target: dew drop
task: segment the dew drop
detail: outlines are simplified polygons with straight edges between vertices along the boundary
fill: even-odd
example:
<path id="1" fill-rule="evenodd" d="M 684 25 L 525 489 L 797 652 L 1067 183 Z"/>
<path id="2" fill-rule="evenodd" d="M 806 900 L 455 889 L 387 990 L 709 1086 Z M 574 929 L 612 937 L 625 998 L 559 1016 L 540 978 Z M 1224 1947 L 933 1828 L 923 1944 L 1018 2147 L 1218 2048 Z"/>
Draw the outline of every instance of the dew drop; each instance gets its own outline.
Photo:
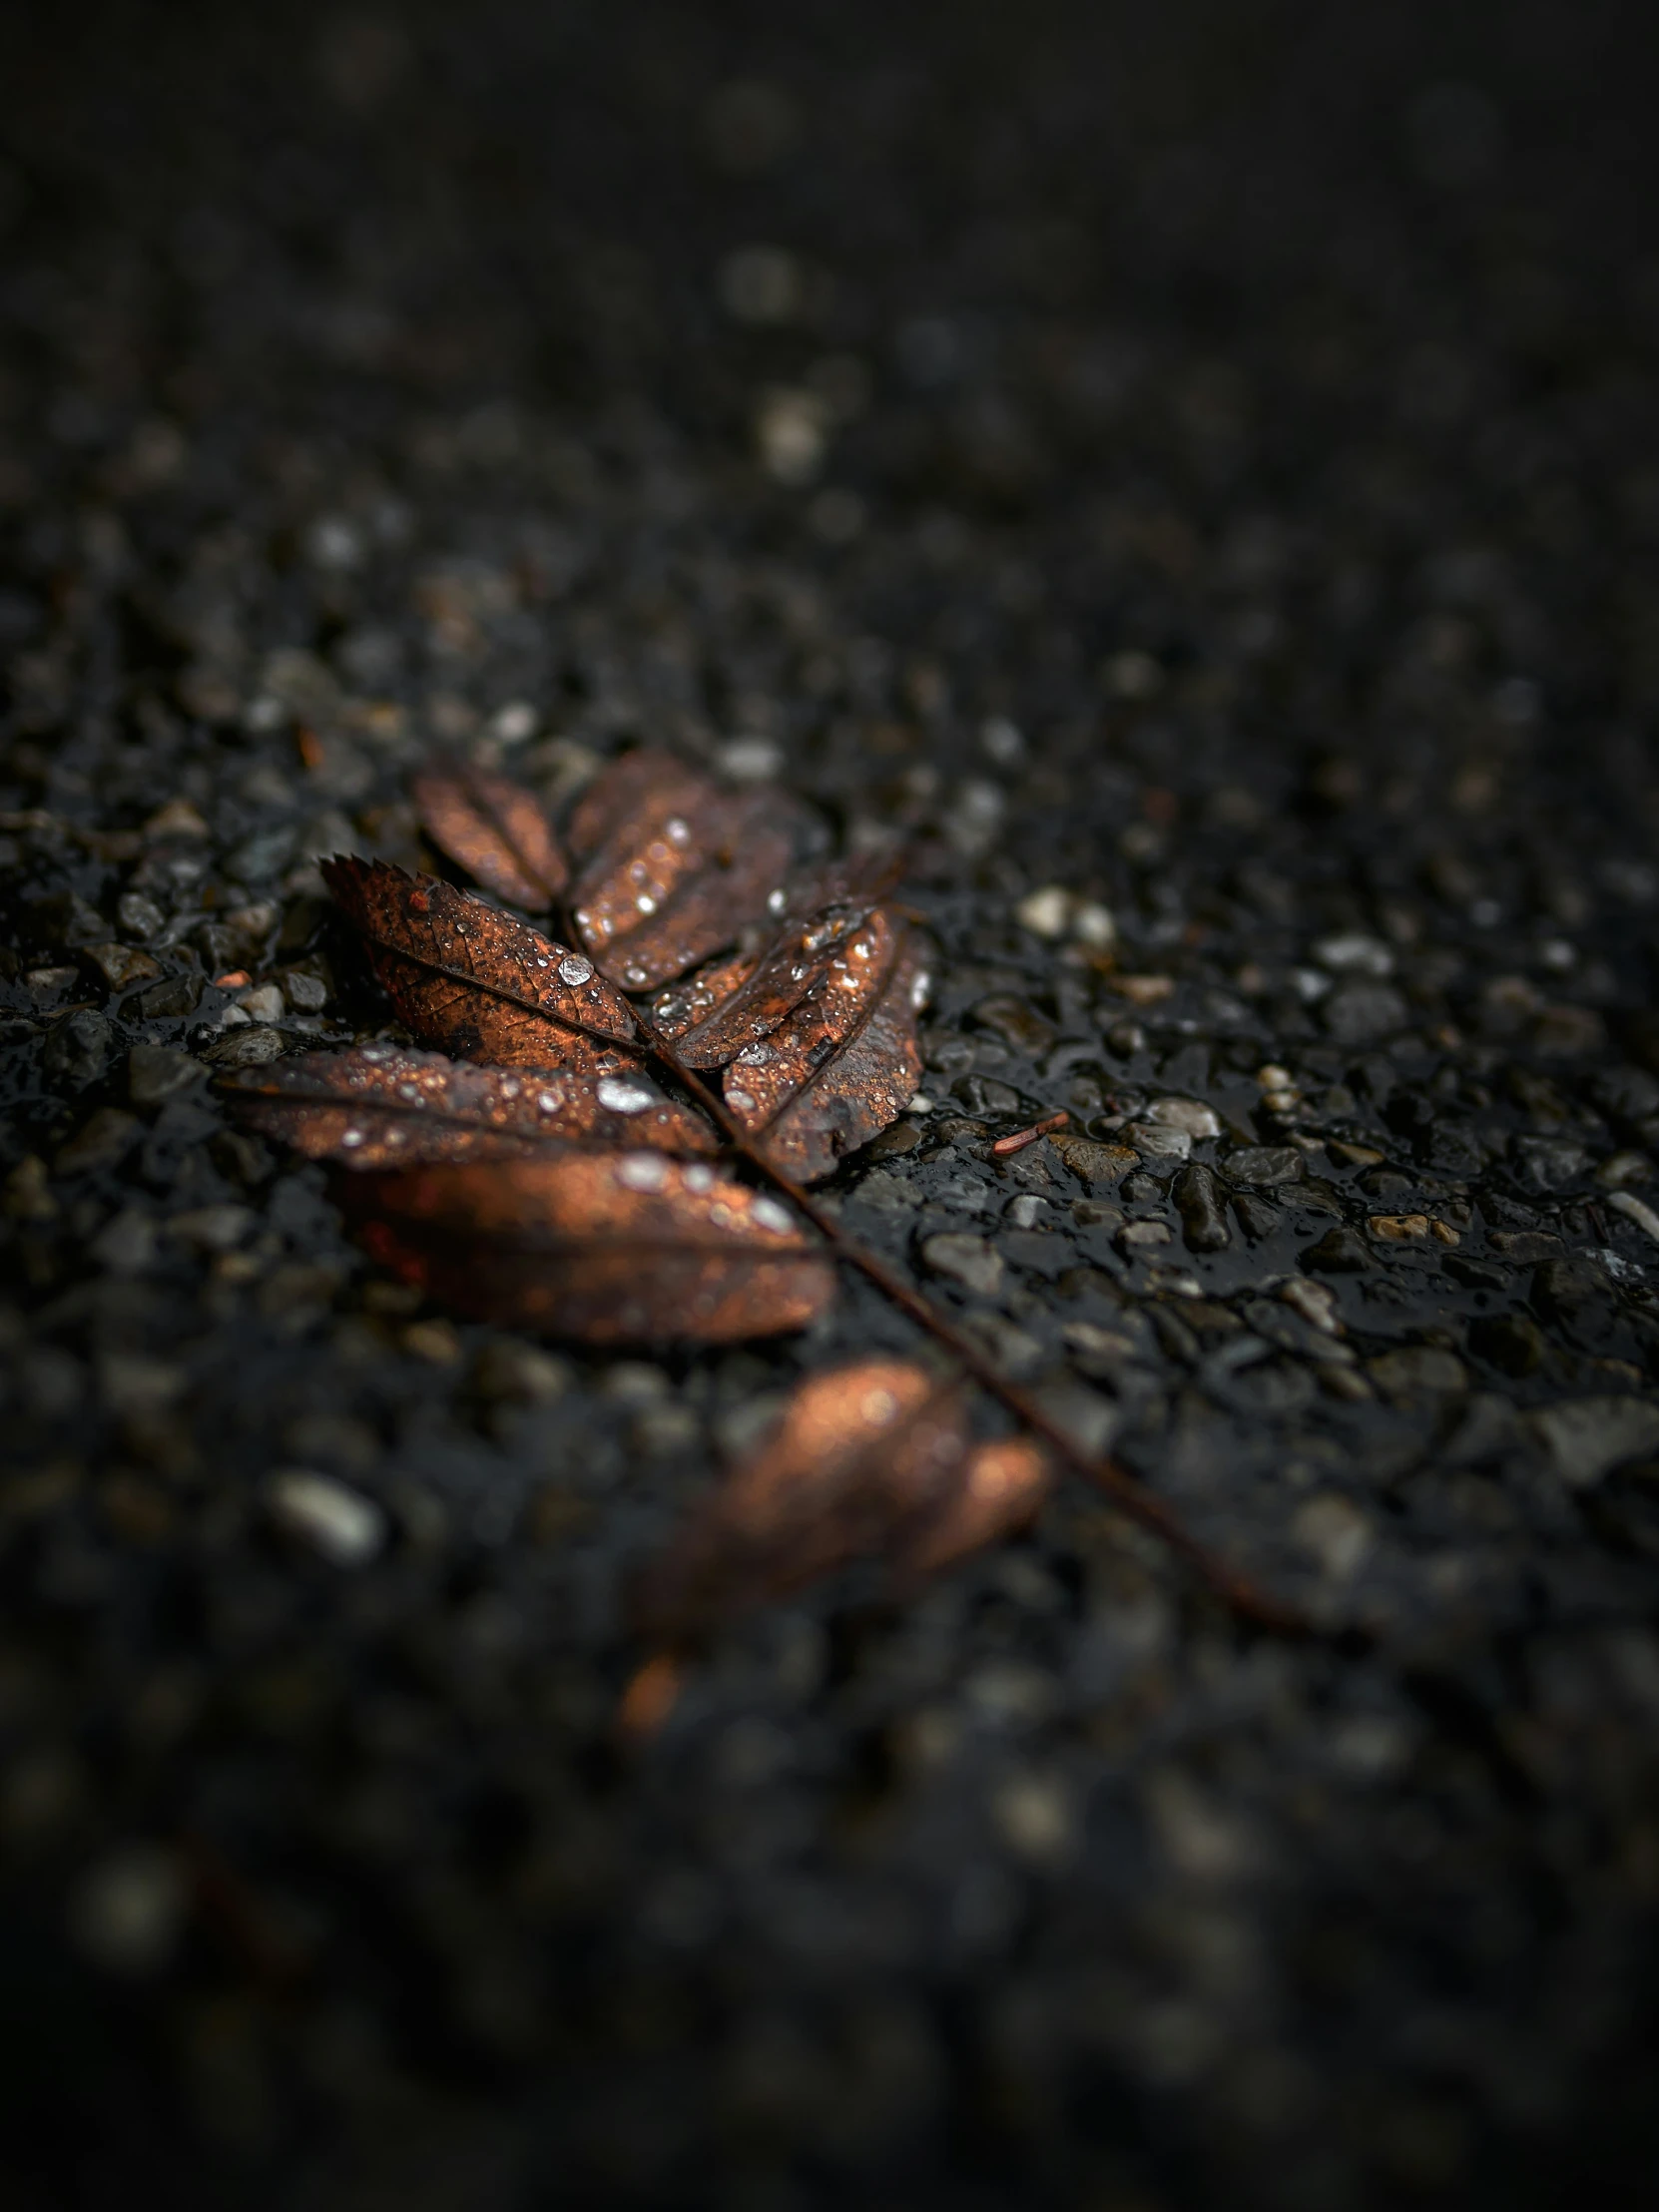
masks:
<path id="1" fill-rule="evenodd" d="M 591 980 L 594 971 L 591 963 L 579 954 L 570 953 L 559 961 L 559 973 L 562 980 L 569 986 L 580 986 Z"/>
<path id="2" fill-rule="evenodd" d="M 920 1009 L 927 1002 L 930 986 L 930 975 L 925 971 L 920 971 L 912 983 L 910 996 L 912 1007 Z"/>
<path id="3" fill-rule="evenodd" d="M 665 825 L 665 833 L 673 843 L 682 845 L 689 841 L 690 835 L 689 828 L 683 819 L 677 817 L 669 819 Z"/>
<path id="4" fill-rule="evenodd" d="M 890 1421 L 897 1409 L 896 1400 L 892 1392 L 884 1388 L 877 1388 L 866 1393 L 860 1401 L 860 1411 L 864 1418 L 872 1422 L 883 1423 Z"/>
<path id="5" fill-rule="evenodd" d="M 752 1218 L 757 1225 L 769 1230 L 781 1233 L 789 1232 L 794 1226 L 791 1216 L 779 1202 L 764 1195 L 756 1199 L 751 1210 Z"/>
<path id="6" fill-rule="evenodd" d="M 550 1091 L 542 1091 L 539 1095 L 537 1102 L 541 1111 L 548 1114 L 557 1112 L 560 1102 L 558 1095 Z"/>
<path id="7" fill-rule="evenodd" d="M 695 1194 L 701 1195 L 714 1187 L 715 1179 L 714 1171 L 708 1167 L 700 1164 L 694 1164 L 686 1168 L 684 1175 L 684 1184 L 686 1189 Z"/>
<path id="8" fill-rule="evenodd" d="M 343 1133 L 340 1141 L 343 1149 L 354 1149 L 361 1146 L 365 1140 L 365 1132 L 358 1128 L 348 1128 Z"/>
<path id="9" fill-rule="evenodd" d="M 649 894 L 642 892 L 636 898 L 635 902 L 637 910 L 642 914 L 649 915 L 657 910 L 657 900 Z"/>
<path id="10" fill-rule="evenodd" d="M 668 1179 L 667 1164 L 652 1152 L 626 1155 L 616 1169 L 617 1180 L 627 1188 L 643 1192 L 661 1191 Z"/>
<path id="11" fill-rule="evenodd" d="M 767 910 L 774 914 L 782 913 L 787 902 L 785 889 L 781 886 L 772 891 L 767 898 Z"/>
<path id="12" fill-rule="evenodd" d="M 751 1094 L 734 1088 L 726 1091 L 727 1103 L 741 1112 L 754 1111 L 756 1101 Z"/>
<path id="13" fill-rule="evenodd" d="M 645 985 L 648 978 L 648 971 L 636 963 L 627 966 L 624 971 L 625 980 L 635 987 Z"/>
<path id="14" fill-rule="evenodd" d="M 614 1077 L 605 1077 L 600 1080 L 596 1089 L 596 1095 L 601 1106 L 609 1111 L 631 1116 L 646 1111 L 655 1103 L 655 1094 L 643 1085 Z"/>

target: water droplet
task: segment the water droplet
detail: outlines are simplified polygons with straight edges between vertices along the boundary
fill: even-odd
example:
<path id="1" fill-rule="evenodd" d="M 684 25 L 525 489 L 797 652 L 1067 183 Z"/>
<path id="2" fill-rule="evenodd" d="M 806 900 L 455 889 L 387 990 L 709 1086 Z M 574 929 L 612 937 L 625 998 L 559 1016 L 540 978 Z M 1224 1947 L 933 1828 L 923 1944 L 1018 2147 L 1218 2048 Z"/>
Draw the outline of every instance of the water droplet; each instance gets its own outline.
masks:
<path id="1" fill-rule="evenodd" d="M 729 1089 L 726 1093 L 726 1098 L 729 1105 L 741 1112 L 753 1111 L 756 1103 L 752 1095 L 741 1090 Z"/>
<path id="2" fill-rule="evenodd" d="M 541 1111 L 551 1115 L 557 1111 L 560 1103 L 558 1096 L 554 1092 L 544 1090 L 539 1095 L 537 1103 Z"/>
<path id="3" fill-rule="evenodd" d="M 668 1172 L 666 1163 L 654 1153 L 640 1153 L 625 1156 L 616 1169 L 617 1180 L 626 1187 L 640 1192 L 653 1192 L 661 1190 L 667 1182 Z"/>
<path id="4" fill-rule="evenodd" d="M 926 1003 L 930 988 L 930 975 L 925 971 L 920 971 L 912 983 L 910 996 L 912 1007 L 920 1009 Z"/>
<path id="5" fill-rule="evenodd" d="M 657 900 L 649 894 L 641 892 L 636 898 L 635 902 L 637 909 L 641 914 L 650 915 L 657 910 Z"/>
<path id="6" fill-rule="evenodd" d="M 669 819 L 665 825 L 665 833 L 674 844 L 684 844 L 690 840 L 690 829 L 683 819 L 677 817 Z"/>
<path id="7" fill-rule="evenodd" d="M 686 1189 L 695 1194 L 701 1195 L 714 1187 L 715 1179 L 714 1171 L 708 1167 L 700 1164 L 694 1164 L 686 1168 L 684 1175 L 684 1184 Z"/>
<path id="8" fill-rule="evenodd" d="M 566 984 L 574 987 L 585 984 L 591 980 L 594 971 L 591 962 L 579 954 L 569 953 L 559 961 L 559 974 Z"/>
<path id="9" fill-rule="evenodd" d="M 648 971 L 636 963 L 627 966 L 624 971 L 625 980 L 630 984 L 637 987 L 645 984 L 648 978 Z"/>
<path id="10" fill-rule="evenodd" d="M 766 1229 L 781 1233 L 789 1232 L 794 1225 L 790 1214 L 780 1203 L 766 1196 L 762 1196 L 756 1199 L 752 1208 L 752 1218 L 756 1224 Z"/>
<path id="11" fill-rule="evenodd" d="M 654 1093 L 643 1085 L 614 1077 L 605 1077 L 598 1082 L 596 1093 L 599 1103 L 609 1111 L 630 1115 L 648 1110 L 655 1102 Z"/>
<path id="12" fill-rule="evenodd" d="M 340 1141 L 343 1148 L 353 1149 L 361 1146 L 365 1140 L 365 1132 L 358 1128 L 348 1128 L 343 1133 Z"/>
<path id="13" fill-rule="evenodd" d="M 787 902 L 786 892 L 781 885 L 769 894 L 766 904 L 769 912 L 776 914 L 782 913 Z"/>

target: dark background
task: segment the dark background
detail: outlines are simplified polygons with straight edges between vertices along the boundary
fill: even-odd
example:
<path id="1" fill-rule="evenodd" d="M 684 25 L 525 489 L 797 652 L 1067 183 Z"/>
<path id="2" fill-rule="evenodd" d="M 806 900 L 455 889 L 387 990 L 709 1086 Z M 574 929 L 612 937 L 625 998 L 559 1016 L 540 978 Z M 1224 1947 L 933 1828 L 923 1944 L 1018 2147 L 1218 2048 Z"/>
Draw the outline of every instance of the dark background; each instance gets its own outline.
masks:
<path id="1" fill-rule="evenodd" d="M 0 1491 L 0 2091 L 18 2206 L 528 2207 L 1346 2207 L 1647 2201 L 1659 1837 L 1653 1437 L 1575 1488 L 1539 1415 L 1557 1401 L 1652 1405 L 1651 1237 L 1605 1198 L 1659 1134 L 1651 1029 L 1659 777 L 1659 283 L 1650 10 L 1633 6 L 548 5 L 13 8 L 0 92 L 0 640 L 5 656 L 7 1432 L 16 1460 Z M 1143 1263 L 1111 1264 L 1140 1365 L 1110 1384 L 1125 1455 L 1235 1556 L 1378 1641 L 1370 1656 L 1277 1648 L 1234 1631 L 1086 1496 L 907 1611 L 840 1587 L 736 1633 L 647 1754 L 619 1760 L 608 1719 L 631 1660 L 615 1595 L 745 1410 L 823 1348 L 607 1368 L 409 1312 L 359 1268 L 313 1174 L 228 1143 L 211 1106 L 146 1097 L 132 1048 L 213 1049 L 222 967 L 313 961 L 332 1024 L 359 1006 L 308 905 L 316 850 L 407 846 L 406 766 L 432 740 L 492 748 L 556 794 L 580 759 L 646 735 L 710 759 L 749 738 L 850 836 L 909 827 L 946 958 L 929 1084 L 989 1123 L 1068 1100 L 1047 1044 L 1083 1035 L 1107 1085 L 1196 1093 L 1248 1124 L 1264 1062 L 1290 1067 L 1306 1119 L 1390 1164 L 1321 1168 L 1330 1198 L 1206 1267 L 1211 1301 L 1240 1309 L 1339 1221 L 1362 1255 L 1333 1274 L 1368 1382 L 1343 1400 L 1292 1344 L 1255 1396 L 1233 1389 Z M 377 1500 L 392 1536 L 372 1568 L 337 1572 L 273 1537 L 261 1485 L 287 1464 L 319 1467 Z M 1145 1018 L 1010 918 L 1026 891 L 1057 880 L 1117 914 L 1124 967 L 1179 977 Z M 182 914 L 176 1003 L 92 980 L 101 1028 L 48 1018 L 95 941 L 145 936 L 132 891 Z M 973 1134 L 838 1189 L 877 1242 L 972 1155 Z M 1365 1219 L 1461 1204 L 1465 1274 L 1377 1259 Z M 1040 1269 L 999 1312 L 1063 1383 L 1070 1308 Z M 1347 931 L 1382 948 L 1394 981 L 1369 999 L 1318 946 Z M 850 1295 L 836 1346 L 905 1341 Z M 181 847 L 143 826 L 179 797 L 202 819 Z M 264 898 L 266 938 L 211 934 Z"/>

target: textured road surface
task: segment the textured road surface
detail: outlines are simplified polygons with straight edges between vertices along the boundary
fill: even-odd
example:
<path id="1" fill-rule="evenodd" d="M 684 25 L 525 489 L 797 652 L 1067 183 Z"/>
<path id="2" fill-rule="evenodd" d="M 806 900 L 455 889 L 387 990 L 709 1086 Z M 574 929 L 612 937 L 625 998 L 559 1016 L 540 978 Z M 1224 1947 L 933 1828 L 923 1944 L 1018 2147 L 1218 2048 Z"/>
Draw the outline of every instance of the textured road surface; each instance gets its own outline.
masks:
<path id="1" fill-rule="evenodd" d="M 0 1547 L 0 2091 L 11 2206 L 99 2212 L 163 2184 L 174 2207 L 812 2212 L 823 2206 L 1311 2211 L 1645 2201 L 1659 1886 L 1659 277 L 1648 34 L 1635 7 L 480 5 L 455 10 L 39 9 L 8 24 L 0 192 L 0 1018 L 4 1028 Z M 853 1574 L 724 1636 L 653 1743 L 617 1752 L 626 1581 L 799 1373 L 912 1337 L 857 1283 L 809 1342 L 680 1360 L 586 1360 L 423 1311 L 361 1263 L 313 1170 L 226 1125 L 212 1070 L 387 1026 L 320 897 L 319 855 L 417 856 L 407 777 L 433 745 L 469 747 L 562 803 L 636 738 L 806 799 L 854 847 L 905 835 L 940 954 L 919 1109 L 829 1185 L 843 1217 L 1260 1582 L 1338 1634 L 1297 1646 L 1241 1631 L 1083 1485 L 1066 1483 L 1032 1532 L 901 1605 Z M 996 1134 L 1063 1106 L 1076 1140 L 991 1159 Z"/>

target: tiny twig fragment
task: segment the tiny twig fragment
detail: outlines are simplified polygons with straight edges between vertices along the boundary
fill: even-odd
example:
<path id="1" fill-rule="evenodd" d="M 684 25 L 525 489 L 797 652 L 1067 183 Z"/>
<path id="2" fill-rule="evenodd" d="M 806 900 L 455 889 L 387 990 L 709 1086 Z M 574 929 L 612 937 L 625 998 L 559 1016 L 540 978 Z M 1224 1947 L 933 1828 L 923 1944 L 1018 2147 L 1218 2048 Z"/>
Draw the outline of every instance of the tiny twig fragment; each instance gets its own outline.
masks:
<path id="1" fill-rule="evenodd" d="M 1066 1127 L 1070 1119 L 1069 1112 L 1061 1110 L 1028 1126 L 997 1139 L 991 1146 L 992 1155 L 1000 1158 L 1016 1154 L 1044 1136 Z"/>

